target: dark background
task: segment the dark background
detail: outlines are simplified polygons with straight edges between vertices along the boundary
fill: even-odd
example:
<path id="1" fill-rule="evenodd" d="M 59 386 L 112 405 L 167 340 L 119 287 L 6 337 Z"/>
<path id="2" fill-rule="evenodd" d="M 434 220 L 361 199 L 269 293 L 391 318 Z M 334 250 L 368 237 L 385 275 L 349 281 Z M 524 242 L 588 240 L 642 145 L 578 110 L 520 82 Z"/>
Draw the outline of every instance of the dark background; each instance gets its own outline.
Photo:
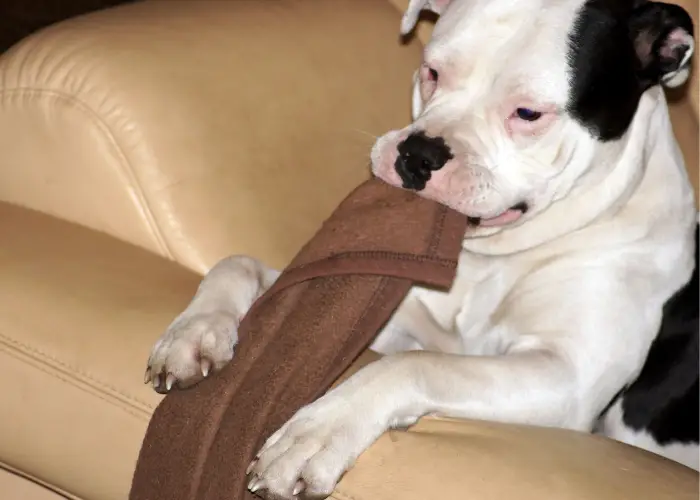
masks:
<path id="1" fill-rule="evenodd" d="M 124 3 L 128 3 L 139 0 L 0 0 L 0 53 L 5 51 L 17 42 L 31 33 L 56 22 L 85 13 Z"/>

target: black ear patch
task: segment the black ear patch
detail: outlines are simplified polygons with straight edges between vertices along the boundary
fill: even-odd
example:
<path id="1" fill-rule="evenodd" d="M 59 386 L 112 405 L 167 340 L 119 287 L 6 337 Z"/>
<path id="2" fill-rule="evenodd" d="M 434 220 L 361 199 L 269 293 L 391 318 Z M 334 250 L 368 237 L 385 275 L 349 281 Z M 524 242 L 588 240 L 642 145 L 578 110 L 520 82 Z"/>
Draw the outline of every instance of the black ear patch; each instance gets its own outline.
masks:
<path id="1" fill-rule="evenodd" d="M 684 9 L 676 5 L 640 0 L 587 0 L 579 12 L 569 36 L 569 59 L 571 90 L 567 108 L 570 114 L 602 141 L 619 139 L 628 128 L 636 112 L 641 95 L 650 87 L 660 84 L 670 87 L 681 85 L 689 76 L 691 58 L 694 48 L 692 19 Z"/>
<path id="2" fill-rule="evenodd" d="M 637 72 L 642 86 L 647 88 L 659 83 L 669 87 L 676 87 L 683 84 L 688 78 L 690 71 L 690 60 L 694 51 L 693 28 L 692 19 L 684 9 L 677 5 L 655 2 L 648 2 L 641 5 L 632 12 L 629 23 L 629 32 L 637 57 L 639 67 Z"/>

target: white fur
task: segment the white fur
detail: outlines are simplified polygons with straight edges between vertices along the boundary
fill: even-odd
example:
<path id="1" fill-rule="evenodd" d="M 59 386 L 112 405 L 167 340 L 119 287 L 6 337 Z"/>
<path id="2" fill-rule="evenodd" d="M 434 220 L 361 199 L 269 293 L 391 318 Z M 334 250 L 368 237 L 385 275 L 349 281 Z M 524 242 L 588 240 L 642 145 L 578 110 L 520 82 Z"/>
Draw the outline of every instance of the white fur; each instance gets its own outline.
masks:
<path id="1" fill-rule="evenodd" d="M 251 470 L 251 491 L 265 490 L 282 498 L 292 498 L 303 489 L 312 494 L 329 494 L 346 468 L 389 427 L 407 425 L 428 414 L 560 427 L 592 432 L 598 416 L 615 394 L 637 376 L 660 325 L 662 304 L 689 278 L 693 261 L 694 200 L 681 155 L 672 132 L 664 96 L 658 87 L 645 92 L 631 127 L 622 139 L 604 145 L 591 137 L 589 132 L 562 113 L 544 135 L 534 140 L 508 139 L 495 110 L 513 94 L 561 107 L 567 100 L 568 79 L 565 38 L 581 0 L 455 0 L 451 2 L 412 0 L 401 30 L 410 31 L 421 8 L 430 7 L 443 12 L 425 56 L 442 62 L 449 88 L 438 93 L 427 103 L 414 93 L 415 122 L 403 131 L 392 131 L 378 141 L 372 155 L 375 173 L 393 162 L 395 145 L 406 131 L 420 128 L 448 136 L 469 153 L 453 168 L 477 169 L 482 183 L 473 184 L 469 199 L 435 191 L 435 196 L 470 215 L 492 216 L 525 196 L 533 208 L 512 227 L 478 229 L 466 235 L 455 281 L 449 293 L 414 288 L 371 347 L 387 356 L 368 366 L 312 404 L 303 408 L 266 442 Z M 169 373 L 186 385 L 202 377 L 196 351 L 210 331 L 189 327 L 192 318 L 241 317 L 256 298 L 273 282 L 278 273 L 249 258 L 231 257 L 210 270 L 194 300 L 168 330 L 151 355 L 151 374 Z M 233 327 L 228 338 L 217 337 L 224 347 L 207 351 L 215 367 L 230 360 L 236 335 Z M 611 431 L 614 437 L 659 452 L 644 437 Z M 671 451 L 669 457 L 697 468 L 697 460 L 686 460 L 685 452 Z M 534 21 L 531 12 L 543 12 Z"/>

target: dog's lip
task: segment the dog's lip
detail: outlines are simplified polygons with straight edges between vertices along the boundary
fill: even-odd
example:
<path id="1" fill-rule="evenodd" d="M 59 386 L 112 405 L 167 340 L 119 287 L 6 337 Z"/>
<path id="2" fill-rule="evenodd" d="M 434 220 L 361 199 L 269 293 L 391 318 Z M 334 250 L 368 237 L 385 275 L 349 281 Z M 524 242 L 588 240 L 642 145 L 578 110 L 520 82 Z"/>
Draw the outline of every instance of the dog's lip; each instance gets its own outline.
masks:
<path id="1" fill-rule="evenodd" d="M 478 217 L 468 217 L 469 223 L 474 226 L 491 227 L 506 225 L 517 221 L 529 208 L 526 202 L 519 202 L 503 212 L 493 217 L 488 218 Z"/>

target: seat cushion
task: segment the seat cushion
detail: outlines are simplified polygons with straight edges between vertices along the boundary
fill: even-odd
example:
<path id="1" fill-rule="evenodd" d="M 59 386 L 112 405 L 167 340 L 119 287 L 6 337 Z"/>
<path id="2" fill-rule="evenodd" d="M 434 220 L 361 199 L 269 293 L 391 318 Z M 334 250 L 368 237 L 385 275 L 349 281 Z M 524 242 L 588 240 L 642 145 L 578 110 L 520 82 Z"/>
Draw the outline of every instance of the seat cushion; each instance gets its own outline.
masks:
<path id="1" fill-rule="evenodd" d="M 194 273 L 144 250 L 99 233 L 38 213 L 0 203 L 0 234 L 4 235 L 0 249 L 0 366 L 0 462 L 79 498 L 94 500 L 123 500 L 127 492 L 142 438 L 152 411 L 161 397 L 143 384 L 142 377 L 151 346 L 173 318 L 186 306 L 201 278 Z"/>
<path id="2" fill-rule="evenodd" d="M 12 471 L 5 469 L 0 466 L 0 489 L 3 493 L 3 498 L 23 500 L 65 500 L 66 497 L 49 489 L 29 478 L 23 476 Z"/>

